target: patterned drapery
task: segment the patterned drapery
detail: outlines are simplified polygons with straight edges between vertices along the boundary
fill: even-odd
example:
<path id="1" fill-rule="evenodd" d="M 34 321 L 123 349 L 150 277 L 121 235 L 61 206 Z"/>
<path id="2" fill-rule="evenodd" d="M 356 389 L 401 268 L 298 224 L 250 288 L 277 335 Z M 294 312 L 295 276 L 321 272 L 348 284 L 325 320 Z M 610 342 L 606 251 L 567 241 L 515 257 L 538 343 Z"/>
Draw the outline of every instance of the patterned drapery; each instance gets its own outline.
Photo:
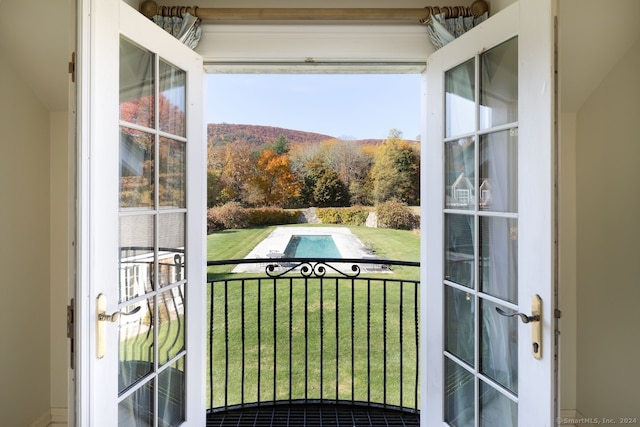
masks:
<path id="1" fill-rule="evenodd" d="M 427 32 L 430 39 L 435 48 L 438 49 L 442 47 L 487 19 L 488 17 L 488 12 L 486 12 L 477 17 L 471 16 L 460 16 L 453 18 L 447 18 L 447 14 L 443 13 L 431 15 L 427 24 Z"/>
<path id="2" fill-rule="evenodd" d="M 164 29 L 193 50 L 198 44 L 202 35 L 202 30 L 199 25 L 200 23 L 200 19 L 186 12 L 182 17 L 157 15 L 152 18 L 155 23 Z"/>

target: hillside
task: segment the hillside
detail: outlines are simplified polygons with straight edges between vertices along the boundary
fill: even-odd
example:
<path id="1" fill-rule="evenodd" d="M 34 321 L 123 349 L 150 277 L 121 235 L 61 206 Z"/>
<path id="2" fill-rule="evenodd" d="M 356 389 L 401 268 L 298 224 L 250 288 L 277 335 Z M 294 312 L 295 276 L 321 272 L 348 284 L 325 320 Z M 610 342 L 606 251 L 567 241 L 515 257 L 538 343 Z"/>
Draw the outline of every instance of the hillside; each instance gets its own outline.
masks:
<path id="1" fill-rule="evenodd" d="M 269 126 L 240 124 L 216 123 L 210 123 L 208 126 L 208 132 L 207 141 L 210 146 L 217 145 L 222 145 L 237 142 L 244 142 L 254 147 L 258 148 L 265 144 L 269 144 L 275 141 L 278 137 L 283 136 L 293 145 L 302 144 L 317 144 L 335 138 L 334 136 L 327 135 L 304 131 Z M 364 139 L 352 141 L 359 146 L 373 146 L 381 144 L 384 140 L 382 139 Z M 410 142 L 418 142 L 413 140 L 407 140 Z"/>
<path id="2" fill-rule="evenodd" d="M 220 145 L 236 142 L 245 142 L 256 147 L 275 141 L 278 137 L 283 136 L 292 144 L 317 143 L 334 138 L 332 136 L 309 132 L 269 126 L 234 124 L 221 123 L 223 124 L 208 124 L 208 135 L 207 139 L 209 144 Z"/>

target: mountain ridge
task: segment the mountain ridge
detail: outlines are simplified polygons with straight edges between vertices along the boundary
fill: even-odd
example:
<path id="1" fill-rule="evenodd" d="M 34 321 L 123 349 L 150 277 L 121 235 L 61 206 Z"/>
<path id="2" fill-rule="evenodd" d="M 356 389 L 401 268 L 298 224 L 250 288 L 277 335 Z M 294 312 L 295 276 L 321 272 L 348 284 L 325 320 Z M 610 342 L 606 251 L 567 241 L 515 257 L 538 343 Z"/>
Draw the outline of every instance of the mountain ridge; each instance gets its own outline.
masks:
<path id="1" fill-rule="evenodd" d="M 273 126 L 223 123 L 209 123 L 207 127 L 207 140 L 210 145 L 223 145 L 238 142 L 243 142 L 256 147 L 272 143 L 281 136 L 284 136 L 290 144 L 315 144 L 339 138 L 329 135 L 306 131 L 277 127 Z M 386 139 L 360 139 L 352 141 L 359 145 L 379 145 Z"/>

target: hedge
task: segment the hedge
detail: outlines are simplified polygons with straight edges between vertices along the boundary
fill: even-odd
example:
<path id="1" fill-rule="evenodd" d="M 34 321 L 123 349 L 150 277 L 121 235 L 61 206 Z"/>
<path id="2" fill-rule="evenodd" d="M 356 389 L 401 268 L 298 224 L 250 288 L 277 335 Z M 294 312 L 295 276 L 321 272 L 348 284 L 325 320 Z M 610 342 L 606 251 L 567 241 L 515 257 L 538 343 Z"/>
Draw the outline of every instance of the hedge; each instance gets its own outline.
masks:
<path id="1" fill-rule="evenodd" d="M 238 202 L 230 202 L 221 206 L 208 209 L 207 214 L 207 230 L 209 234 L 215 231 L 227 229 L 236 229 L 247 228 L 253 226 L 264 226 L 273 225 L 294 224 L 298 222 L 300 211 L 294 210 L 286 210 L 279 208 L 271 207 L 249 208 L 243 208 Z"/>
<path id="2" fill-rule="evenodd" d="M 353 206 L 355 207 L 341 208 L 320 208 L 316 209 L 316 214 L 324 224 L 344 224 L 348 225 L 361 226 L 365 224 L 369 213 L 369 209 L 359 206 Z"/>

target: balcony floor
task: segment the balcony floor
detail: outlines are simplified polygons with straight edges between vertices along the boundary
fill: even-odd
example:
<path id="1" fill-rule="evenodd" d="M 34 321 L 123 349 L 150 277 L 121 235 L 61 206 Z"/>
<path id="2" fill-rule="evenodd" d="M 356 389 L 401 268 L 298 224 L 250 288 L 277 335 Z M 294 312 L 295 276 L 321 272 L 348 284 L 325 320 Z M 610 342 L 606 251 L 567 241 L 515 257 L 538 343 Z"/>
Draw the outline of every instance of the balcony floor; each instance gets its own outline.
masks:
<path id="1" fill-rule="evenodd" d="M 390 408 L 352 405 L 343 403 L 302 403 L 295 403 L 291 404 L 280 404 L 267 406 L 236 408 L 218 412 L 207 413 L 207 427 L 250 426 L 260 427 L 267 426 L 278 427 L 282 426 L 333 427 L 382 427 L 419 426 L 419 413 L 406 412 Z"/>

